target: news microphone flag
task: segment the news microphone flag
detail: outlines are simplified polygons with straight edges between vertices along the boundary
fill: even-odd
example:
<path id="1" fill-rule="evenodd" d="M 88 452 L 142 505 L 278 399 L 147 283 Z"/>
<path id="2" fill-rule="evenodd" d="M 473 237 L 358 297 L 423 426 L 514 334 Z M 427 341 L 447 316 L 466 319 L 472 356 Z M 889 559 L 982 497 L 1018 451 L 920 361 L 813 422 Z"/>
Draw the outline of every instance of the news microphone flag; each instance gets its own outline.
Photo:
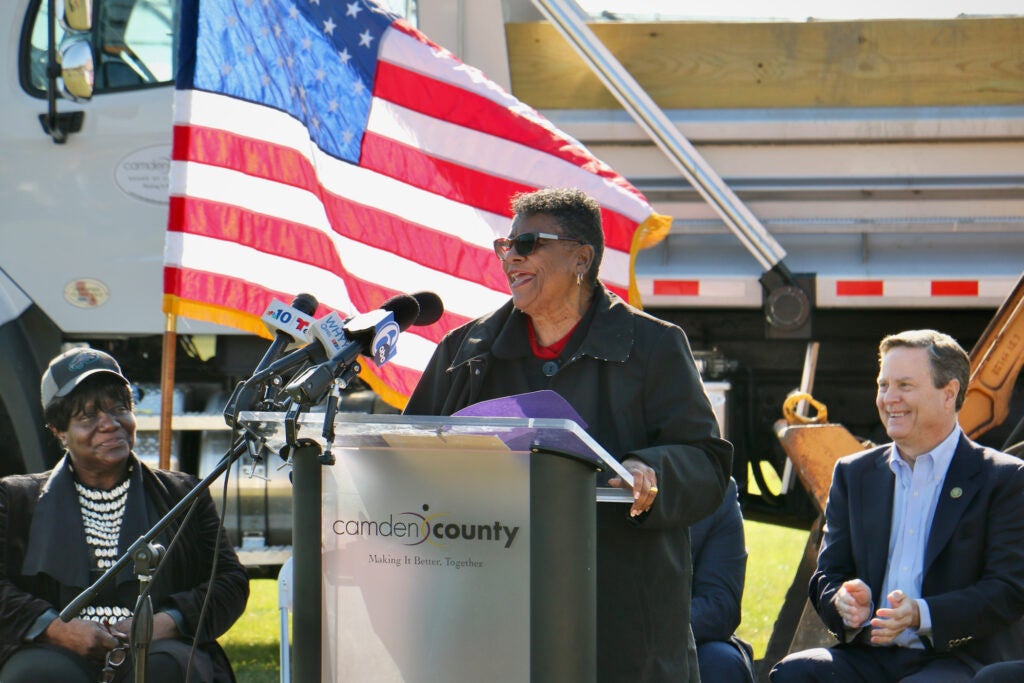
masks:
<path id="1" fill-rule="evenodd" d="M 402 407 L 441 337 L 449 330 L 504 303 L 510 292 L 491 243 L 509 232 L 511 196 L 543 187 L 578 187 L 601 204 L 607 247 L 600 276 L 608 288 L 638 304 L 632 265 L 638 249 L 654 244 L 667 233 L 671 219 L 656 214 L 641 193 L 577 142 L 407 23 L 367 0 L 183 0 L 175 104 L 169 216 L 165 254 L 164 311 L 266 335 L 259 317 L 270 301 L 300 290 L 315 292 L 326 310 L 349 316 L 370 310 L 397 293 L 426 288 L 439 294 L 447 310 L 436 325 L 403 331 L 395 358 L 382 368 L 363 368 L 362 377 L 390 404 Z"/>
<path id="2" fill-rule="evenodd" d="M 312 328 L 314 320 L 312 315 L 278 300 L 274 299 L 260 318 L 270 333 L 282 332 L 298 343 L 308 343 L 314 337 Z M 316 304 L 310 307 L 315 308 Z"/>

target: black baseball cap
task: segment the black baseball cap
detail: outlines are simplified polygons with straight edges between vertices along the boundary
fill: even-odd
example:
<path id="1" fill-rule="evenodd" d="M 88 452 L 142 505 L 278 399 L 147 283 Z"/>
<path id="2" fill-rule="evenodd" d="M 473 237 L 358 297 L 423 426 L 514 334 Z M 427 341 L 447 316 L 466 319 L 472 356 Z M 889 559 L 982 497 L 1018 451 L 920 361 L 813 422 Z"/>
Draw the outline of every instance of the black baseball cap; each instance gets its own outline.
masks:
<path id="1" fill-rule="evenodd" d="M 102 373 L 113 375 L 129 385 L 128 379 L 122 374 L 120 366 L 114 358 L 105 352 L 86 347 L 74 347 L 51 360 L 41 379 L 41 398 L 44 411 L 56 398 L 66 396 L 88 377 Z"/>

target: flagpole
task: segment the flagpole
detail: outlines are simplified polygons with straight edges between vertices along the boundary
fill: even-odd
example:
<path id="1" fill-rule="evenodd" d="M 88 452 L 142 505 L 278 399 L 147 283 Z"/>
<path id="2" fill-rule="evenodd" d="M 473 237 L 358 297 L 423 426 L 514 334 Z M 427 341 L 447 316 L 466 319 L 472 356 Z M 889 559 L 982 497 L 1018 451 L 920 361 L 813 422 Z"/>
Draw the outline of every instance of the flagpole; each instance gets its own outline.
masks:
<path id="1" fill-rule="evenodd" d="M 159 469 L 170 469 L 170 457 L 173 405 L 175 357 L 176 353 L 176 314 L 167 312 L 165 320 L 165 327 L 163 339 L 161 370 L 161 396 L 159 442 Z"/>

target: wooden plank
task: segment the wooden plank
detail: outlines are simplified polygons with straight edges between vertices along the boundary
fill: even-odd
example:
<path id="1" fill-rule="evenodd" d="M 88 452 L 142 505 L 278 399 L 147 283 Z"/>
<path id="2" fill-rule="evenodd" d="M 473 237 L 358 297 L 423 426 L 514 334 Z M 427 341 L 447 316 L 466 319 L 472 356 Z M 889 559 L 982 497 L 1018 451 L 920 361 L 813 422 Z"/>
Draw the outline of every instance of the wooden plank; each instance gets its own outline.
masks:
<path id="1" fill-rule="evenodd" d="M 903 20 L 737 23 L 664 22 L 660 23 L 594 23 L 589 26 L 663 109 L 823 107 L 983 106 L 1024 104 L 1024 17 L 940 19 L 936 20 Z M 507 29 L 512 89 L 517 97 L 538 109 L 619 109 L 617 102 L 552 26 L 546 23 L 509 23 Z"/>
<path id="2" fill-rule="evenodd" d="M 802 484 L 811 496 L 819 511 L 824 514 L 836 462 L 843 457 L 863 450 L 868 446 L 857 439 L 841 424 L 822 424 L 786 425 L 783 420 L 779 420 L 775 427 L 777 437 L 790 460 Z"/>

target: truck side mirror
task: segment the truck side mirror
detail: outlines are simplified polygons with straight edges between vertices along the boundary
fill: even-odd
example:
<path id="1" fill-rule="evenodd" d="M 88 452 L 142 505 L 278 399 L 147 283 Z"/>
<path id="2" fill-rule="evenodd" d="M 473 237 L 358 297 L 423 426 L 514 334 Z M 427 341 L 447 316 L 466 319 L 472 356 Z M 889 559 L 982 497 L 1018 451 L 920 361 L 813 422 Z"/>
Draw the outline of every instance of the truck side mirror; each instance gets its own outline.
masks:
<path id="1" fill-rule="evenodd" d="M 92 0 L 64 0 L 63 24 L 68 31 L 77 32 L 90 32 L 92 29 Z"/>
<path id="2" fill-rule="evenodd" d="M 61 93 L 65 98 L 78 102 L 89 101 L 93 95 L 95 70 L 92 47 L 89 39 L 92 28 L 92 0 L 63 0 L 64 11 L 59 21 L 66 32 L 58 50 L 57 35 L 56 0 L 48 0 L 47 5 L 47 112 L 39 117 L 44 131 L 58 144 L 66 143 L 68 133 L 77 132 L 81 127 L 83 112 L 57 113 L 58 83 L 59 79 Z"/>
<path id="3" fill-rule="evenodd" d="M 63 96 L 75 102 L 85 102 L 90 100 L 93 94 L 95 72 L 92 47 L 86 35 L 69 35 L 63 43 L 60 49 L 60 58 L 62 89 Z"/>

